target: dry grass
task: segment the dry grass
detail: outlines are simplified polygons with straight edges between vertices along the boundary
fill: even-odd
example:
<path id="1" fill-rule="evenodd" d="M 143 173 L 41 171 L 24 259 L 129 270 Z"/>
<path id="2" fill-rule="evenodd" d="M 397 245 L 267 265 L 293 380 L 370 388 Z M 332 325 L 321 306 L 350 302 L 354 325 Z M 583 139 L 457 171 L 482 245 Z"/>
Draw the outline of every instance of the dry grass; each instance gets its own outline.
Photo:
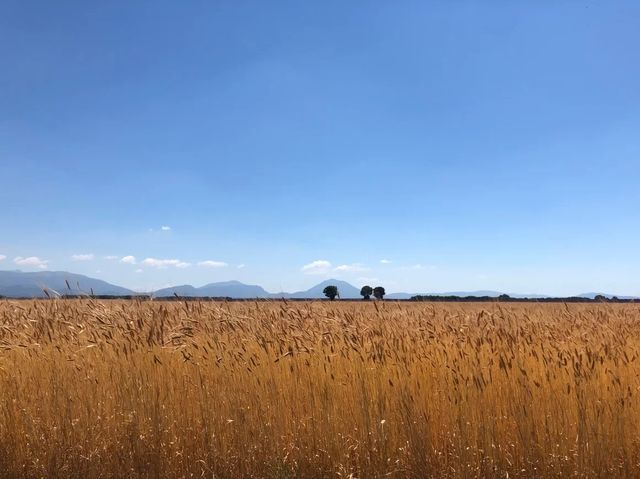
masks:
<path id="1" fill-rule="evenodd" d="M 84 300 L 80 301 L 0 301 L 0 477 L 119 477 L 314 478 L 359 477 L 640 477 L 640 312 L 637 305 L 436 304 L 360 303 L 144 303 Z"/>

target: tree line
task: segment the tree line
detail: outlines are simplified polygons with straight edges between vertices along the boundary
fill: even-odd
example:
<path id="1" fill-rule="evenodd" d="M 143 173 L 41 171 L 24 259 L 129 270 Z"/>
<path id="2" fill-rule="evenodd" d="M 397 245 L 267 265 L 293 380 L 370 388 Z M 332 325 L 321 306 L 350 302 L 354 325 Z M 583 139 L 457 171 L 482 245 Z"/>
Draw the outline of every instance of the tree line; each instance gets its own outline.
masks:
<path id="1" fill-rule="evenodd" d="M 370 300 L 372 294 L 376 299 L 381 300 L 383 299 L 386 292 L 384 287 L 380 286 L 373 288 L 368 285 L 364 285 L 360 291 L 360 295 L 363 296 L 363 300 Z M 334 300 L 337 296 L 339 299 L 339 291 L 337 286 L 333 285 L 329 285 L 324 288 L 323 293 L 325 296 L 331 300 Z"/>

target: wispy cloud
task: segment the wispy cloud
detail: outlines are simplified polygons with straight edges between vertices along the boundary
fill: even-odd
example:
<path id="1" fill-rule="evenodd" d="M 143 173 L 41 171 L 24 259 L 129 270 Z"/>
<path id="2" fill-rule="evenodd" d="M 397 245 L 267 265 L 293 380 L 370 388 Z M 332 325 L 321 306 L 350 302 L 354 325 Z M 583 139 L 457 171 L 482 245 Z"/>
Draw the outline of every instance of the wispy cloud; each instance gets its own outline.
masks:
<path id="1" fill-rule="evenodd" d="M 104 259 L 109 260 L 114 260 L 118 259 L 118 256 L 116 255 L 107 255 L 109 256 L 105 256 Z"/>
<path id="2" fill-rule="evenodd" d="M 199 267 L 214 268 L 223 268 L 228 266 L 227 262 L 210 260 L 204 260 L 206 261 L 201 261 L 197 263 Z"/>
<path id="3" fill-rule="evenodd" d="M 348 273 L 361 272 L 365 272 L 371 269 L 359 263 L 353 263 L 351 264 L 345 264 L 337 266 L 334 270 L 336 272 L 344 272 Z"/>
<path id="4" fill-rule="evenodd" d="M 244 264 L 239 264 L 238 266 L 237 264 L 237 269 L 242 269 L 246 267 L 246 265 Z"/>
<path id="5" fill-rule="evenodd" d="M 178 268 L 185 268 L 190 266 L 190 263 L 184 262 L 178 259 L 166 259 L 146 258 L 140 263 L 147 266 L 159 268 L 175 267 Z"/>
<path id="6" fill-rule="evenodd" d="M 74 261 L 90 261 L 94 259 L 94 254 L 75 254 L 70 257 Z"/>
<path id="7" fill-rule="evenodd" d="M 145 271 L 142 269 L 137 269 L 136 268 L 135 273 L 142 273 Z"/>
<path id="8" fill-rule="evenodd" d="M 380 278 L 374 277 L 358 277 L 357 280 L 358 281 L 362 283 L 375 283 L 381 280 L 378 279 Z"/>
<path id="9" fill-rule="evenodd" d="M 391 264 L 392 262 L 391 260 L 385 259 L 381 259 L 380 262 L 382 264 Z"/>
<path id="10" fill-rule="evenodd" d="M 164 231 L 170 231 L 172 228 L 170 226 L 164 225 L 162 227 L 161 225 L 161 230 Z"/>
<path id="11" fill-rule="evenodd" d="M 23 257 L 19 256 L 14 259 L 14 263 L 18 265 L 25 266 L 29 266 L 36 267 L 42 269 L 47 269 L 49 261 L 47 260 L 43 260 L 35 256 L 27 257 Z"/>
<path id="12" fill-rule="evenodd" d="M 360 263 L 356 263 L 344 264 L 334 267 L 330 261 L 324 260 L 317 260 L 303 266 L 301 270 L 304 274 L 315 275 L 324 275 L 332 273 L 354 273 L 370 271 L 370 268 Z"/>
<path id="13" fill-rule="evenodd" d="M 326 274 L 330 272 L 332 265 L 329 261 L 325 260 L 317 260 L 305 265 L 300 269 L 305 274 L 315 275 L 316 274 Z"/>
<path id="14" fill-rule="evenodd" d="M 120 259 L 120 262 L 127 264 L 136 264 L 136 259 L 134 256 L 130 255 L 126 256 L 125 256 Z"/>
<path id="15" fill-rule="evenodd" d="M 1 261 L 7 258 L 7 256 L 5 255 L 0 254 L 0 261 Z"/>

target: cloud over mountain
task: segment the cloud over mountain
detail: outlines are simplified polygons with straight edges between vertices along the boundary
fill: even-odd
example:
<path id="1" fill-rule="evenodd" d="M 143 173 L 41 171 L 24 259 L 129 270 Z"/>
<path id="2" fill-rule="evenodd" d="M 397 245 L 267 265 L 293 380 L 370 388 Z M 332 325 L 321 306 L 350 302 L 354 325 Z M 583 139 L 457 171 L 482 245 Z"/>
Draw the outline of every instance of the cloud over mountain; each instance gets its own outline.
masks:
<path id="1" fill-rule="evenodd" d="M 190 263 L 182 261 L 178 259 L 164 259 L 150 258 L 146 258 L 140 263 L 146 266 L 149 266 L 162 269 L 163 268 L 171 267 L 182 268 L 186 268 L 190 266 Z"/>
<path id="2" fill-rule="evenodd" d="M 225 262 L 221 261 L 209 260 L 207 260 L 203 261 L 197 262 L 198 266 L 209 268 L 223 268 L 228 266 L 229 265 Z"/>
<path id="3" fill-rule="evenodd" d="M 303 266 L 301 270 L 304 274 L 308 274 L 312 275 L 317 274 L 326 274 L 330 272 L 332 265 L 329 261 L 325 260 L 317 260 Z"/>
<path id="4" fill-rule="evenodd" d="M 23 257 L 19 256 L 14 259 L 14 263 L 18 265 L 36 267 L 42 269 L 47 269 L 49 261 L 47 260 L 43 260 L 38 257 L 34 256 L 28 257 Z"/>

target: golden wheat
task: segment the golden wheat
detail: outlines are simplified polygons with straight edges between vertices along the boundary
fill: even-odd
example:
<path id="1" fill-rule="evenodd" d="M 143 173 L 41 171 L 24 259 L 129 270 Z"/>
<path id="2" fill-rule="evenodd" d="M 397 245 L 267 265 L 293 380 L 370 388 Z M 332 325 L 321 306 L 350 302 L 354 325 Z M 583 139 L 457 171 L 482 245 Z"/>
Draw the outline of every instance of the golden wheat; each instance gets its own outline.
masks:
<path id="1" fill-rule="evenodd" d="M 0 477 L 201 477 L 220 478 L 453 477 L 640 477 L 640 312 L 637 305 L 455 304 L 284 302 L 144 302 L 88 300 L 0 301 Z"/>

